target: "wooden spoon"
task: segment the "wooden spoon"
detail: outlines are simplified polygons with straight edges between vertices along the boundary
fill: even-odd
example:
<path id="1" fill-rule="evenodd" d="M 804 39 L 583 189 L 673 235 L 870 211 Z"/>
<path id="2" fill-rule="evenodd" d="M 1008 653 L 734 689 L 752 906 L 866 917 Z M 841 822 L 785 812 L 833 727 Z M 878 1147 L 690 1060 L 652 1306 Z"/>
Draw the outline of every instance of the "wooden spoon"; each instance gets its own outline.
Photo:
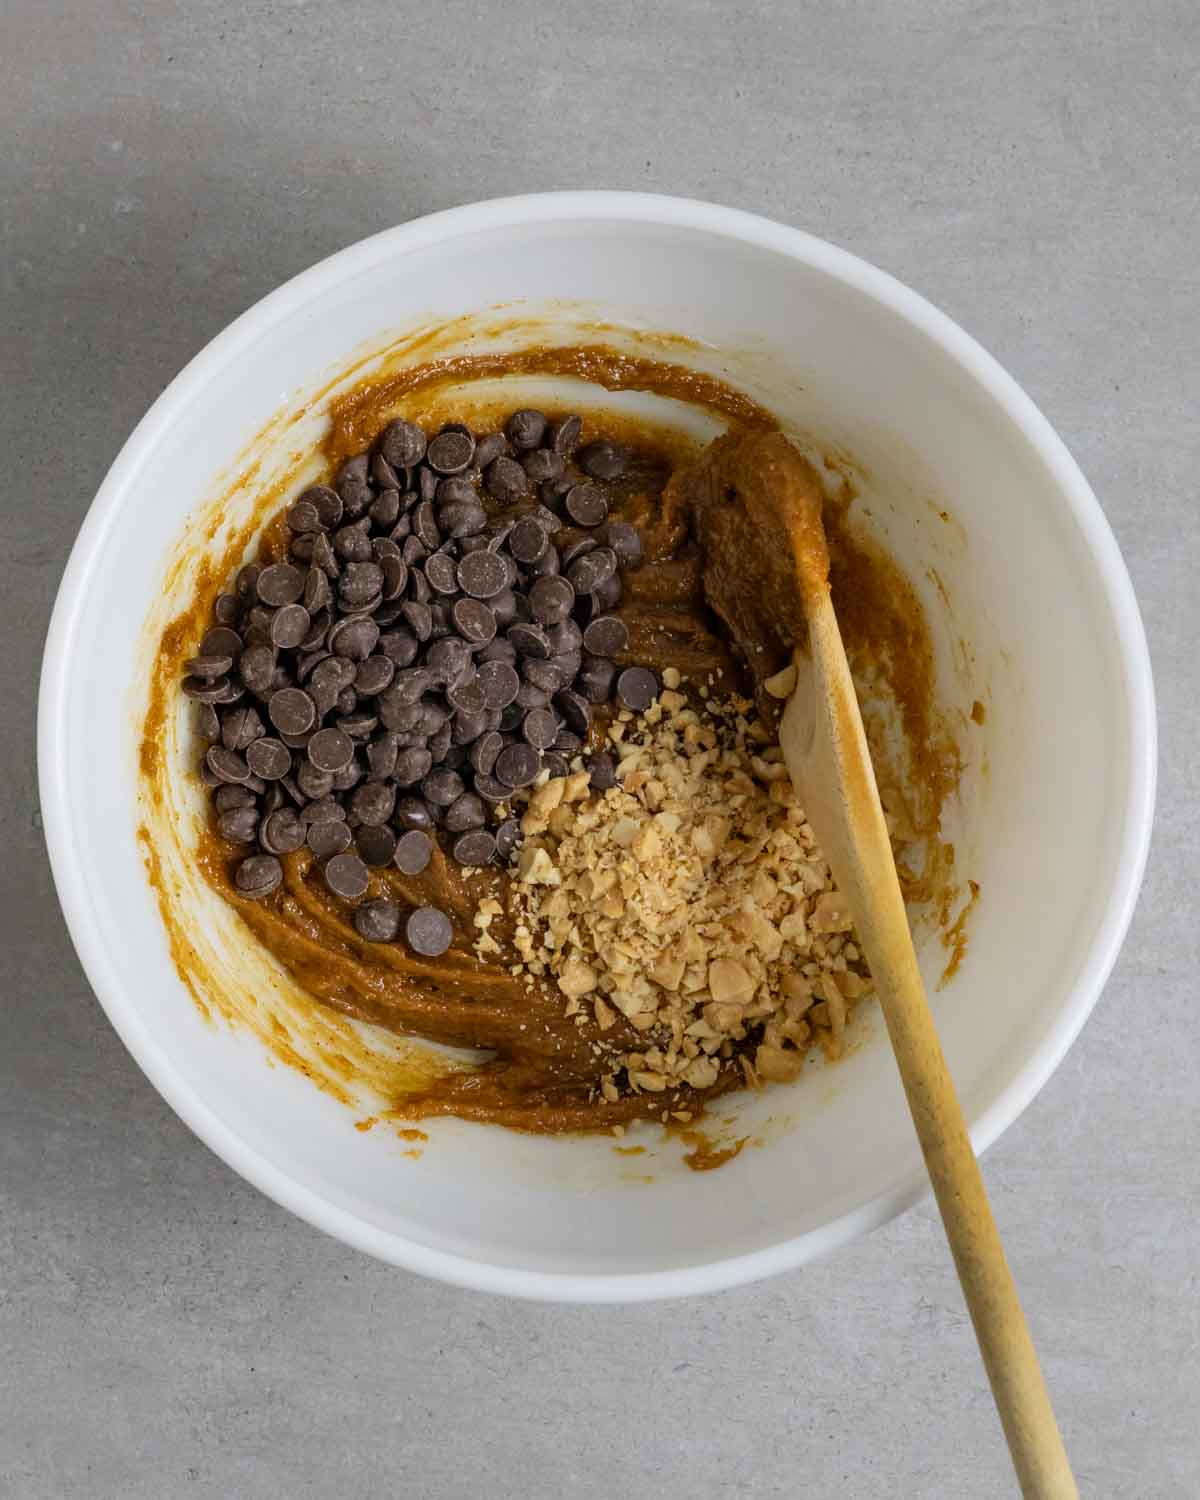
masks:
<path id="1" fill-rule="evenodd" d="M 873 975 L 914 1122 L 1023 1494 L 1034 1500 L 1077 1500 L 1077 1490 L 937 1033 L 918 967 L 863 725 L 829 589 L 827 548 L 821 518 L 821 491 L 815 472 L 787 440 L 775 433 L 744 436 L 726 450 L 717 483 L 725 504 L 735 503 L 741 515 L 737 568 L 756 551 L 759 588 L 752 595 L 711 601 L 724 614 L 752 609 L 770 617 L 776 641 L 804 639 L 789 630 L 788 604 L 798 598 L 807 627 L 807 651 L 795 650 L 797 680 L 782 717 L 780 744 L 794 785 L 856 923 L 860 943 Z"/>

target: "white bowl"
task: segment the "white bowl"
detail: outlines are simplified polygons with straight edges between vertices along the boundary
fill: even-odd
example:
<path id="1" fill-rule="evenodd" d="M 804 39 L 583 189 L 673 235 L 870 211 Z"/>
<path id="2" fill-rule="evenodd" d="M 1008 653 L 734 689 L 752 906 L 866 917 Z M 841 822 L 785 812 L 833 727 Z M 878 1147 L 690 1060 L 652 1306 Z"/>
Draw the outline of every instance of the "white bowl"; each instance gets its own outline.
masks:
<path id="1" fill-rule="evenodd" d="M 178 1114 L 239 1173 L 310 1222 L 385 1260 L 462 1285 L 546 1299 L 630 1300 L 708 1291 L 797 1266 L 886 1220 L 924 1192 L 925 1175 L 880 1024 L 844 1064 L 735 1104 L 738 1130 L 763 1141 L 717 1172 L 691 1173 L 651 1132 L 643 1157 L 615 1157 L 609 1140 L 541 1140 L 451 1121 L 435 1123 L 420 1161 L 405 1159 L 389 1132 L 356 1133 L 353 1114 L 286 1068 L 269 1068 L 252 1039 L 203 1022 L 174 970 L 139 855 L 136 752 L 147 605 L 161 595 L 164 561 L 219 477 L 250 437 L 363 346 L 392 329 L 524 301 L 569 333 L 584 296 L 590 313 L 627 329 L 678 330 L 703 346 L 684 357 L 727 375 L 801 431 L 852 456 L 861 472 L 866 516 L 919 586 L 938 641 L 939 688 L 951 712 L 986 702 L 985 725 L 962 724 L 967 766 L 957 818 L 960 869 L 983 887 L 965 962 L 933 1003 L 977 1148 L 983 1149 L 1020 1114 L 1060 1062 L 1100 993 L 1126 930 L 1142 875 L 1152 816 L 1156 730 L 1150 668 L 1134 596 L 1114 540 L 1091 490 L 1054 431 L 1010 377 L 949 319 L 887 275 L 809 235 L 728 209 L 652 196 L 583 192 L 476 204 L 390 230 L 332 257 L 265 298 L 212 342 L 168 387 L 129 439 L 93 502 L 69 561 L 49 633 L 41 687 L 39 744 L 42 808 L 55 877 L 72 936 L 95 991 L 134 1057 Z M 921 949 L 928 979 L 936 980 L 945 956 L 933 936 Z"/>

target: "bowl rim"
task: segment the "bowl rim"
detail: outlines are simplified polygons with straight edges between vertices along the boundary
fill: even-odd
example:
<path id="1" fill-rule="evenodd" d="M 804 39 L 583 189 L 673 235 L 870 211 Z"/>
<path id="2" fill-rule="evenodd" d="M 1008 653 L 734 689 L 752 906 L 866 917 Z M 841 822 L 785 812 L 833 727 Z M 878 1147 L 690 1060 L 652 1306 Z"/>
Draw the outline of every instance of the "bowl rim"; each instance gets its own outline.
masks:
<path id="1" fill-rule="evenodd" d="M 322 260 L 255 303 L 197 353 L 157 398 L 121 448 L 85 516 L 61 579 L 47 635 L 39 689 L 37 746 L 41 808 L 51 867 L 67 926 L 89 982 L 115 1029 L 147 1077 L 185 1123 L 228 1165 L 277 1202 L 319 1229 L 386 1262 L 462 1287 L 538 1300 L 602 1303 L 643 1301 L 718 1291 L 800 1266 L 884 1223 L 929 1193 L 921 1168 L 816 1229 L 752 1253 L 662 1271 L 601 1274 L 523 1270 L 444 1251 L 372 1225 L 305 1186 L 239 1137 L 179 1075 L 141 1023 L 111 968 L 67 817 L 68 781 L 56 725 L 61 723 L 82 602 L 92 584 L 96 560 L 146 457 L 199 389 L 221 374 L 244 350 L 327 288 L 389 259 L 451 239 L 499 228 L 593 219 L 696 230 L 783 254 L 856 290 L 894 312 L 938 346 L 1008 415 L 1045 465 L 1083 536 L 1113 622 L 1128 713 L 1123 821 L 1115 876 L 1088 955 L 1053 1021 L 992 1103 L 970 1123 L 975 1150 L 982 1153 L 1022 1114 L 1061 1063 L 1099 997 L 1129 927 L 1146 865 L 1155 799 L 1157 736 L 1153 680 L 1145 633 L 1129 575 L 1106 517 L 1082 472 L 1044 415 L 1000 364 L 950 318 L 894 277 L 849 252 L 804 231 L 743 211 L 691 199 L 622 191 L 567 191 L 493 199 L 437 212 L 377 233 Z"/>

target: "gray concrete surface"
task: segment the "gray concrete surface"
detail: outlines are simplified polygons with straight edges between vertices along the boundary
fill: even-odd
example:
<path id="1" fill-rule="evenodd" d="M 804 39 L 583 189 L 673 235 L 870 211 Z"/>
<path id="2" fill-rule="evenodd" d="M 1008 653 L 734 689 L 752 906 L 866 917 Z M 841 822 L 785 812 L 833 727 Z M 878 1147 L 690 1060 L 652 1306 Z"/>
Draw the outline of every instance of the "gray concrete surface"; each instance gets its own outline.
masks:
<path id="1" fill-rule="evenodd" d="M 1003 1497 L 1014 1489 L 947 1253 L 931 1210 L 917 1210 L 829 1264 L 698 1304 L 604 1311 L 511 1304 L 430 1284 L 380 1266 L 305 1227 L 242 1183 L 176 1120 L 128 1058 L 90 994 L 63 928 L 42 849 L 32 748 L 35 684 L 43 632 L 65 555 L 97 484 L 134 422 L 177 369 L 236 313 L 310 262 L 383 226 L 481 196 L 570 185 L 649 188 L 722 200 L 804 226 L 874 260 L 933 298 L 993 350 L 1039 402 L 1082 462 L 1115 525 L 1141 599 L 1157 669 L 1163 733 L 1160 817 L 1148 881 L 1124 956 L 1082 1040 L 1032 1109 L 990 1154 L 985 1168 L 1085 1496 L 1185 1500 L 1200 1489 L 1200 1308 L 1196 1246 L 1200 1054 L 1196 880 L 1200 587 L 1196 212 L 1200 13 L 1191 0 L 974 0 L 575 5 L 183 0 L 10 0 L 0 15 L 0 453 L 0 765 L 0 921 L 0 1494 L 16 1500 L 261 1500 L 391 1493 L 427 1497 L 689 1496 Z"/>

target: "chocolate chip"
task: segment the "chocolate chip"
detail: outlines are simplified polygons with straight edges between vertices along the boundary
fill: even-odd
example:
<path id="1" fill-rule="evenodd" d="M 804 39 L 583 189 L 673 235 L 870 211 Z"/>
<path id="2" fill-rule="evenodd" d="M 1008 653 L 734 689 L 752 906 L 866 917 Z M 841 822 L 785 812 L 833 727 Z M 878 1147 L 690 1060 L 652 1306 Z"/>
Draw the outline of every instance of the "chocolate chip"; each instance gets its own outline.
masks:
<path id="1" fill-rule="evenodd" d="M 614 554 L 608 549 L 596 548 L 575 559 L 566 570 L 566 576 L 578 595 L 588 595 L 605 582 L 615 564 Z"/>
<path id="2" fill-rule="evenodd" d="M 483 470 L 497 457 L 506 452 L 508 444 L 503 433 L 493 432 L 482 437 L 477 440 L 473 463 L 478 469 Z"/>
<path id="3" fill-rule="evenodd" d="M 256 588 L 257 597 L 264 604 L 271 606 L 281 606 L 297 602 L 303 596 L 305 577 L 298 567 L 281 562 L 264 568 L 257 581 Z"/>
<path id="4" fill-rule="evenodd" d="M 628 629 L 622 620 L 612 615 L 601 615 L 593 619 L 583 632 L 582 643 L 586 649 L 596 655 L 605 656 L 615 656 L 627 648 L 629 637 Z"/>
<path id="5" fill-rule="evenodd" d="M 585 741 L 580 735 L 566 728 L 561 728 L 552 747 L 556 750 L 569 756 L 575 755 L 583 749 Z"/>
<path id="6" fill-rule="evenodd" d="M 295 776 L 297 786 L 304 796 L 313 799 L 324 799 L 333 788 L 333 774 L 319 770 L 307 761 L 303 761 L 296 767 Z"/>
<path id="7" fill-rule="evenodd" d="M 551 448 L 565 458 L 571 456 L 578 444 L 582 430 L 582 421 L 577 415 L 569 415 L 553 424 L 548 433 L 548 443 Z"/>
<path id="8" fill-rule="evenodd" d="M 616 673 L 615 663 L 606 658 L 587 656 L 576 679 L 576 687 L 591 704 L 602 704 L 608 701 L 611 696 Z"/>
<path id="9" fill-rule="evenodd" d="M 590 731 L 592 714 L 590 705 L 586 697 L 571 689 L 566 689 L 556 695 L 554 701 L 569 729 L 585 740 Z"/>
<path id="10" fill-rule="evenodd" d="M 386 459 L 381 451 L 377 451 L 370 461 L 370 477 L 381 492 L 389 490 L 403 491 L 405 485 L 402 475 L 408 465 L 400 465 L 400 472 Z"/>
<path id="11" fill-rule="evenodd" d="M 344 823 L 346 819 L 346 810 L 336 798 L 323 794 L 314 801 L 306 804 L 300 814 L 306 823 Z M 300 774 L 298 770 L 295 777 L 299 782 Z"/>
<path id="12" fill-rule="evenodd" d="M 488 602 L 496 618 L 498 629 L 504 629 L 516 619 L 518 611 L 516 598 L 511 588 L 506 588 Z"/>
<path id="13" fill-rule="evenodd" d="M 546 551 L 549 543 L 545 529 L 531 516 L 517 522 L 509 538 L 509 548 L 513 557 L 522 564 L 532 564 L 537 562 Z"/>
<path id="14" fill-rule="evenodd" d="M 457 581 L 466 594 L 477 600 L 491 599 L 500 594 L 509 584 L 506 565 L 498 554 L 485 550 L 470 553 L 459 562 L 457 569 Z"/>
<path id="15" fill-rule="evenodd" d="M 379 442 L 379 453 L 393 469 L 411 469 L 425 456 L 427 446 L 425 434 L 418 425 L 399 418 L 392 422 L 384 429 Z"/>
<path id="16" fill-rule="evenodd" d="M 376 780 L 385 781 L 393 779 L 399 750 L 396 733 L 387 732 L 371 742 L 367 748 L 367 758 L 370 777 Z"/>
<path id="17" fill-rule="evenodd" d="M 393 814 L 396 798 L 395 787 L 389 783 L 369 781 L 355 788 L 349 799 L 348 815 L 363 825 L 378 826 L 386 824 Z"/>
<path id="18" fill-rule="evenodd" d="M 470 745 L 487 729 L 488 719 L 486 712 L 467 712 L 459 711 L 454 716 L 452 723 L 452 747 L 465 747 Z"/>
<path id="19" fill-rule="evenodd" d="M 206 753 L 205 763 L 219 782 L 226 783 L 242 784 L 248 781 L 252 774 L 243 756 L 239 753 L 228 749 L 222 745 L 212 745 Z"/>
<path id="20" fill-rule="evenodd" d="M 436 769 L 424 778 L 421 788 L 424 798 L 435 807 L 448 807 L 463 794 L 465 787 L 461 776 L 456 771 L 445 769 Z"/>
<path id="21" fill-rule="evenodd" d="M 586 758 L 585 765 L 590 775 L 590 786 L 597 791 L 604 791 L 615 787 L 618 783 L 614 758 L 609 754 L 605 752 Z"/>
<path id="22" fill-rule="evenodd" d="M 335 774 L 332 779 L 334 792 L 344 793 L 356 786 L 363 778 L 363 770 L 357 760 L 341 772 Z"/>
<path id="23" fill-rule="evenodd" d="M 470 435 L 460 431 L 444 431 L 429 443 L 426 458 L 431 468 L 442 475 L 458 474 L 468 468 L 474 455 L 475 443 Z"/>
<path id="24" fill-rule="evenodd" d="M 306 576 L 303 598 L 304 602 L 303 607 L 308 611 L 310 619 L 328 607 L 332 600 L 332 592 L 327 575 L 319 567 L 311 566 Z"/>
<path id="25" fill-rule="evenodd" d="M 418 643 L 412 632 L 403 627 L 382 633 L 377 644 L 377 650 L 392 660 L 398 669 L 410 666 L 417 656 L 419 651 Z"/>
<path id="26" fill-rule="evenodd" d="M 522 723 L 524 713 L 532 709 L 548 707 L 552 697 L 552 693 L 539 688 L 527 679 L 522 681 L 516 700 L 516 704 L 522 711 Z"/>
<path id="27" fill-rule="evenodd" d="M 277 610 L 271 622 L 270 635 L 272 644 L 279 649 L 296 649 L 308 636 L 311 625 L 310 612 L 302 605 L 297 603 L 283 606 Z"/>
<path id="28" fill-rule="evenodd" d="M 448 916 L 438 908 L 426 906 L 415 909 L 409 916 L 405 924 L 405 937 L 410 948 L 419 955 L 427 957 L 441 957 L 449 948 L 453 938 L 453 926 Z"/>
<path id="29" fill-rule="evenodd" d="M 369 875 L 366 867 L 356 853 L 344 852 L 335 855 L 324 864 L 323 873 L 326 885 L 333 894 L 347 901 L 357 901 L 369 887 Z"/>
<path id="30" fill-rule="evenodd" d="M 527 450 L 536 449 L 543 440 L 547 429 L 547 420 L 544 414 L 534 409 L 524 408 L 516 411 L 510 416 L 505 428 L 505 432 L 513 447 L 519 450 Z"/>
<path id="31" fill-rule="evenodd" d="M 213 794 L 213 802 L 216 813 L 221 814 L 242 807 L 252 806 L 255 802 L 255 795 L 248 786 L 236 784 L 219 784 Z"/>
<path id="32" fill-rule="evenodd" d="M 446 691 L 447 700 L 455 710 L 472 714 L 486 712 L 489 706 L 486 694 L 486 690 L 477 673 L 471 673 L 457 679 Z"/>
<path id="33" fill-rule="evenodd" d="M 423 780 L 429 773 L 433 765 L 433 757 L 429 749 L 419 746 L 401 749 L 398 754 L 394 774 L 397 784 L 401 786 L 411 786 Z"/>
<path id="34" fill-rule="evenodd" d="M 543 626 L 553 625 L 568 618 L 575 601 L 575 591 L 566 579 L 559 577 L 540 578 L 532 585 L 528 596 L 533 619 Z"/>
<path id="35" fill-rule="evenodd" d="M 425 653 L 424 668 L 438 683 L 448 685 L 457 681 L 471 668 L 472 660 L 470 649 L 466 642 L 454 636 L 448 636 L 435 641 Z"/>
<path id="36" fill-rule="evenodd" d="M 365 712 L 344 714 L 338 721 L 338 726 L 354 740 L 361 740 L 367 738 L 378 726 L 379 721 L 376 715 Z"/>
<path id="37" fill-rule="evenodd" d="M 648 708 L 658 696 L 659 684 L 656 675 L 648 669 L 641 667 L 630 667 L 623 671 L 617 679 L 616 688 L 618 698 L 623 706 L 635 712 L 641 712 Z"/>
<path id="38" fill-rule="evenodd" d="M 199 678 L 210 680 L 225 676 L 233 666 L 234 660 L 232 655 L 217 656 L 210 655 L 193 657 L 185 663 L 186 671 Z"/>
<path id="39" fill-rule="evenodd" d="M 480 505 L 455 505 L 444 505 L 438 513 L 438 524 L 447 536 L 460 540 L 464 544 L 479 534 L 487 523 L 487 515 Z"/>
<path id="40" fill-rule="evenodd" d="M 537 448 L 523 456 L 521 461 L 527 475 L 532 482 L 538 485 L 558 480 L 563 474 L 565 465 L 563 457 L 548 448 Z"/>
<path id="41" fill-rule="evenodd" d="M 499 637 L 488 643 L 478 654 L 478 660 L 482 663 L 492 661 L 498 661 L 513 664 L 517 658 L 515 647 L 503 637 Z"/>
<path id="42" fill-rule="evenodd" d="M 445 595 L 455 595 L 459 589 L 456 562 L 444 552 L 438 551 L 428 558 L 424 566 L 424 573 L 431 586 L 437 593 Z"/>
<path id="43" fill-rule="evenodd" d="M 241 861 L 235 875 L 235 886 L 241 894 L 251 899 L 263 899 L 281 885 L 283 876 L 282 866 L 277 858 L 269 854 L 252 855 Z"/>
<path id="44" fill-rule="evenodd" d="M 597 440 L 585 446 L 576 456 L 577 463 L 592 478 L 604 481 L 615 481 L 623 477 L 627 468 L 627 453 L 621 446 L 606 440 Z"/>
<path id="45" fill-rule="evenodd" d="M 486 810 L 481 799 L 474 792 L 465 792 L 445 809 L 444 826 L 449 832 L 460 833 L 483 827 L 487 820 Z"/>
<path id="46" fill-rule="evenodd" d="M 462 833 L 452 844 L 451 851 L 456 862 L 464 866 L 484 866 L 491 862 L 496 852 L 496 840 L 493 834 L 480 827 L 471 831 Z"/>
<path id="47" fill-rule="evenodd" d="M 338 583 L 338 594 L 343 607 L 352 610 L 362 609 L 382 591 L 385 582 L 382 568 L 373 559 L 368 543 L 367 559 L 349 561 L 343 570 Z"/>
<path id="48" fill-rule="evenodd" d="M 296 851 L 304 844 L 306 836 L 306 826 L 297 812 L 290 808 L 282 807 L 269 814 L 263 821 L 259 831 L 259 840 L 262 848 L 269 854 L 280 855 Z"/>
<path id="49" fill-rule="evenodd" d="M 383 489 L 369 507 L 368 513 L 373 523 L 381 528 L 390 529 L 397 521 L 401 512 L 401 504 L 399 492 L 394 489 Z"/>
<path id="50" fill-rule="evenodd" d="M 409 796 L 398 800 L 395 815 L 395 822 L 401 828 L 427 831 L 433 828 L 434 822 L 430 808 L 421 798 Z"/>
<path id="51" fill-rule="evenodd" d="M 249 646 L 242 652 L 238 662 L 238 673 L 244 686 L 255 694 L 265 693 L 270 687 L 275 668 L 276 656 L 274 648 L 265 644 L 254 644 Z"/>
<path id="52" fill-rule="evenodd" d="M 252 742 L 266 733 L 258 711 L 251 706 L 237 706 L 229 709 L 223 716 L 221 727 L 221 742 L 227 749 L 244 752 Z"/>
<path id="53" fill-rule="evenodd" d="M 521 657 L 534 657 L 543 659 L 549 656 L 550 650 L 545 631 L 540 625 L 532 623 L 526 624 L 518 623 L 509 627 L 507 637 Z"/>
<path id="54" fill-rule="evenodd" d="M 426 466 L 422 466 L 417 472 L 417 487 L 419 502 L 432 501 L 436 493 L 437 487 L 439 481 L 436 473 Z"/>
<path id="55" fill-rule="evenodd" d="M 257 580 L 262 571 L 262 565 L 255 563 L 251 563 L 243 566 L 238 572 L 235 585 L 237 593 L 245 599 L 252 599 Z"/>
<path id="56" fill-rule="evenodd" d="M 576 525 L 587 528 L 593 528 L 603 523 L 608 516 L 608 503 L 603 493 L 592 483 L 582 483 L 573 487 L 565 498 L 565 512 Z"/>
<path id="57" fill-rule="evenodd" d="M 218 831 L 222 837 L 230 842 L 245 844 L 253 842 L 259 825 L 259 812 L 255 806 L 243 806 L 221 814 L 217 821 Z"/>
<path id="58" fill-rule="evenodd" d="M 307 691 L 289 686 L 273 693 L 268 702 L 268 714 L 277 731 L 291 735 L 299 735 L 313 727 L 317 717 L 315 704 Z"/>
<path id="59" fill-rule="evenodd" d="M 339 571 L 339 564 L 331 543 L 325 534 L 321 533 L 315 537 L 310 561 L 312 566 L 317 568 L 325 574 L 328 579 L 336 577 Z"/>
<path id="60" fill-rule="evenodd" d="M 344 819 L 327 818 L 310 822 L 307 829 L 306 840 L 314 855 L 319 859 L 328 859 L 339 855 L 348 850 L 353 838 L 352 832 Z"/>
<path id="61" fill-rule="evenodd" d="M 642 545 L 640 535 L 634 526 L 629 523 L 621 521 L 610 521 L 604 533 L 605 542 L 616 554 L 621 567 L 633 567 L 640 563 L 642 556 Z"/>
<path id="62" fill-rule="evenodd" d="M 503 504 L 513 503 L 529 493 L 530 482 L 525 470 L 519 462 L 502 454 L 491 462 L 484 473 L 484 484 L 489 494 Z"/>
<path id="63" fill-rule="evenodd" d="M 501 734 L 493 730 L 488 730 L 481 734 L 471 746 L 469 754 L 470 763 L 477 773 L 490 774 L 494 769 L 496 760 L 504 746 L 504 741 Z"/>
<path id="64" fill-rule="evenodd" d="M 373 868 L 383 868 L 390 864 L 393 858 L 397 841 L 395 833 L 385 825 L 366 825 L 359 828 L 355 835 L 355 845 L 364 863 Z"/>
<path id="65" fill-rule="evenodd" d="M 475 791 L 477 796 L 482 797 L 484 801 L 494 805 L 503 802 L 509 802 L 512 798 L 512 788 L 504 785 L 486 772 L 476 771 L 475 776 Z"/>
<path id="66" fill-rule="evenodd" d="M 221 731 L 221 722 L 214 707 L 210 704 L 198 702 L 195 709 L 193 723 L 194 731 L 198 738 L 211 742 L 219 738 Z"/>
<path id="67" fill-rule="evenodd" d="M 405 603 L 401 608 L 404 619 L 419 642 L 429 641 L 432 630 L 432 617 L 428 604 L 413 600 Z"/>
<path id="68" fill-rule="evenodd" d="M 230 627 L 236 625 L 240 617 L 241 611 L 241 602 L 235 594 L 223 593 L 217 597 L 214 606 L 214 615 L 220 626 Z"/>
<path id="69" fill-rule="evenodd" d="M 547 628 L 547 636 L 552 652 L 556 658 L 576 655 L 582 647 L 582 632 L 574 620 L 568 618 Z M 577 664 L 572 673 L 578 669 Z"/>
<path id="70" fill-rule="evenodd" d="M 292 756 L 287 747 L 275 738 L 266 736 L 255 739 L 245 751 L 246 762 L 251 772 L 265 780 L 277 780 L 288 774 L 292 766 Z"/>
<path id="71" fill-rule="evenodd" d="M 432 501 L 420 501 L 413 513 L 413 534 L 429 553 L 434 552 L 441 545 L 442 537 L 437 523 Z"/>
<path id="72" fill-rule="evenodd" d="M 451 608 L 451 617 L 454 627 L 465 640 L 473 644 L 484 644 L 492 640 L 496 633 L 496 619 L 492 610 L 481 601 L 471 598 L 457 600 Z"/>
<path id="73" fill-rule="evenodd" d="M 328 647 L 336 655 L 355 663 L 365 661 L 373 652 L 378 642 L 380 633 L 379 628 L 373 620 L 365 616 L 356 615 L 340 620 L 331 628 L 328 639 Z"/>
<path id="74" fill-rule="evenodd" d="M 563 549 L 561 557 L 564 569 L 581 556 L 598 548 L 600 544 L 596 536 L 583 535 L 578 537 Z"/>
<path id="75" fill-rule="evenodd" d="M 359 495 L 366 490 L 368 483 L 369 456 L 364 452 L 345 460 L 341 465 L 335 478 L 336 488 L 344 501 L 349 502 L 351 498 Z"/>
<path id="76" fill-rule="evenodd" d="M 517 743 L 507 746 L 498 757 L 495 767 L 495 775 L 498 781 L 513 789 L 521 788 L 529 785 L 535 780 L 540 769 L 540 758 L 537 751 L 530 745 Z"/>
<path id="77" fill-rule="evenodd" d="M 394 662 L 382 654 L 376 654 L 369 657 L 358 665 L 354 684 L 355 690 L 360 696 L 374 697 L 386 690 L 393 680 L 396 669 Z"/>
<path id="78" fill-rule="evenodd" d="M 384 555 L 379 561 L 384 580 L 381 592 L 385 601 L 391 602 L 401 599 L 408 581 L 408 569 L 401 556 Z"/>
<path id="79" fill-rule="evenodd" d="M 353 920 L 355 931 L 366 941 L 380 943 L 393 941 L 399 933 L 401 915 L 400 908 L 395 902 L 385 898 L 380 898 L 362 904 L 354 909 Z"/>
<path id="80" fill-rule="evenodd" d="M 522 836 L 519 822 L 514 818 L 509 818 L 500 823 L 494 833 L 497 856 L 504 861 L 509 859 L 521 841 Z"/>
<path id="81" fill-rule="evenodd" d="M 538 750 L 547 750 L 552 746 L 558 732 L 558 721 L 554 713 L 547 707 L 535 707 L 526 714 L 522 724 L 522 734 L 529 745 Z"/>

